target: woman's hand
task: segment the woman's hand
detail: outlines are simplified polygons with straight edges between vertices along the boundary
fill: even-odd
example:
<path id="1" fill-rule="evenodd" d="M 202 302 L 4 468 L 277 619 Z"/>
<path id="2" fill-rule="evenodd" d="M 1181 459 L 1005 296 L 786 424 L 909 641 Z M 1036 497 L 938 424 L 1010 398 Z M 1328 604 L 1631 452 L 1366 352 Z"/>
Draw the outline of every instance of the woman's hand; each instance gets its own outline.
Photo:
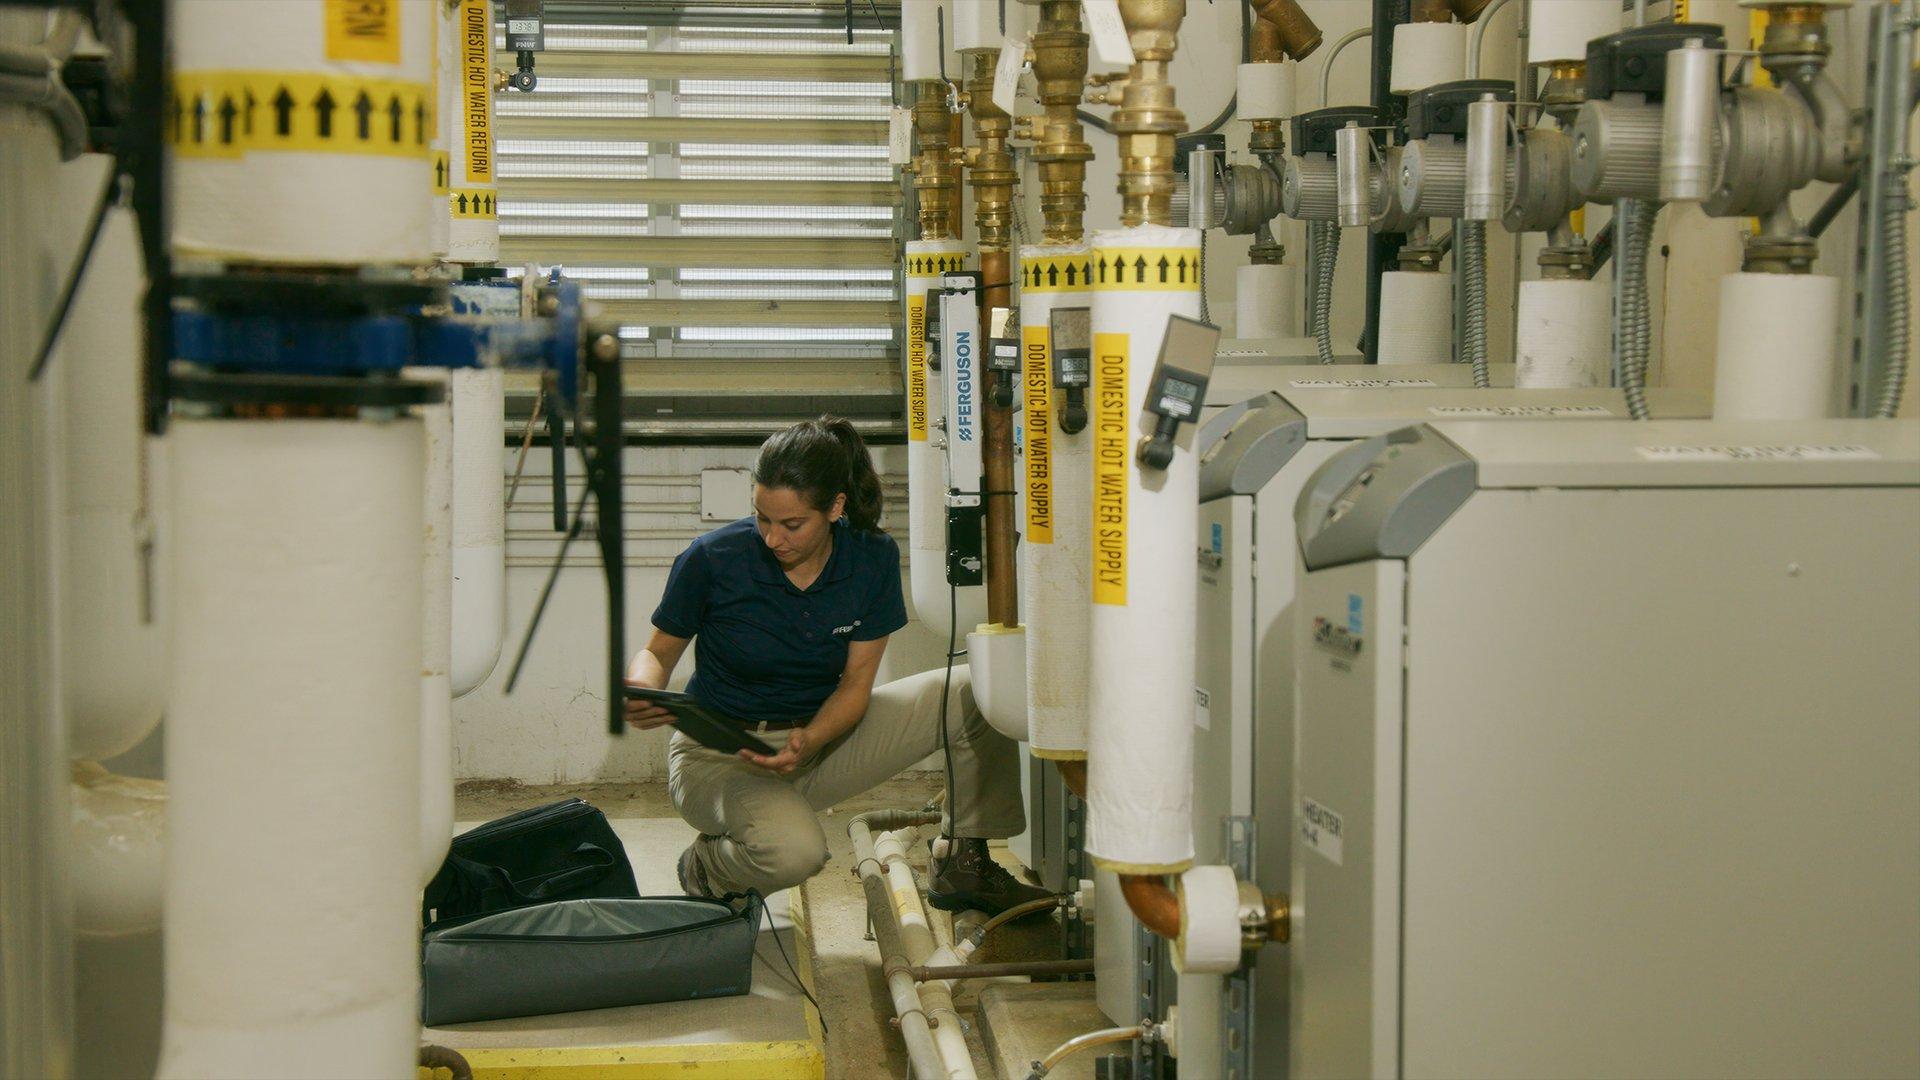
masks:
<path id="1" fill-rule="evenodd" d="M 640 699 L 629 697 L 625 702 L 627 723 L 643 730 L 647 730 L 663 726 L 671 725 L 674 721 L 673 715 L 656 703 Z M 628 685 L 639 686 L 647 685 L 630 679 Z"/>
<path id="2" fill-rule="evenodd" d="M 812 752 L 812 739 L 806 727 L 793 728 L 784 746 L 774 755 L 762 755 L 743 749 L 738 752 L 740 758 L 749 763 L 782 775 L 792 773 Z"/>

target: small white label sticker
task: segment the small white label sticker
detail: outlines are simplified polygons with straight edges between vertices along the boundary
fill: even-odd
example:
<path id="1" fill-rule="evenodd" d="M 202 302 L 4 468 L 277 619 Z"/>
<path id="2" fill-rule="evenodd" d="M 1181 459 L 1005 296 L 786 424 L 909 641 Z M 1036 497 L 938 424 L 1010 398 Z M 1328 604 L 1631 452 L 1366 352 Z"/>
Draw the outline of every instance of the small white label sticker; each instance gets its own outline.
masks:
<path id="1" fill-rule="evenodd" d="M 1659 461 L 1829 461 L 1878 460 L 1881 456 L 1875 451 L 1862 445 L 1800 445 L 1694 446 L 1640 446 L 1636 451 L 1645 459 Z"/>
<path id="2" fill-rule="evenodd" d="M 1309 798 L 1303 798 L 1300 823 L 1301 838 L 1307 846 L 1336 865 L 1342 865 L 1344 824 L 1340 815 Z"/>
<path id="3" fill-rule="evenodd" d="M 537 19 L 509 19 L 508 24 L 508 34 L 513 35 L 539 34 L 541 22 Z"/>
<path id="4" fill-rule="evenodd" d="M 1025 36 L 1012 37 L 1003 42 L 996 65 L 991 95 L 992 102 L 1000 109 L 1011 116 L 1016 110 L 1016 94 L 1019 79 L 1025 66 L 1028 42 Z"/>
<path id="5" fill-rule="evenodd" d="M 1083 12 L 1087 29 L 1093 39 L 1095 49 L 1101 61 L 1109 65 L 1131 67 L 1135 59 L 1117 0 L 1083 0 Z"/>
<path id="6" fill-rule="evenodd" d="M 1195 693 L 1195 706 L 1194 723 L 1196 727 L 1202 730 L 1210 730 L 1210 693 L 1204 688 L 1197 686 L 1193 689 Z"/>
<path id="7" fill-rule="evenodd" d="M 897 106 L 892 106 L 889 113 L 889 126 L 888 157 L 890 164 L 901 165 L 909 163 L 911 159 L 911 138 L 912 126 L 910 110 Z"/>
<path id="8" fill-rule="evenodd" d="M 1600 406 L 1500 406 L 1488 407 L 1466 406 L 1433 406 L 1429 408 L 1430 415 L 1452 418 L 1587 418 L 1611 417 L 1615 415 L 1610 409 Z"/>
<path id="9" fill-rule="evenodd" d="M 1376 379 L 1355 378 L 1351 379 L 1301 379 L 1290 381 L 1290 387 L 1296 389 L 1328 388 L 1339 389 L 1429 388 L 1434 388 L 1438 385 L 1430 379 Z"/>

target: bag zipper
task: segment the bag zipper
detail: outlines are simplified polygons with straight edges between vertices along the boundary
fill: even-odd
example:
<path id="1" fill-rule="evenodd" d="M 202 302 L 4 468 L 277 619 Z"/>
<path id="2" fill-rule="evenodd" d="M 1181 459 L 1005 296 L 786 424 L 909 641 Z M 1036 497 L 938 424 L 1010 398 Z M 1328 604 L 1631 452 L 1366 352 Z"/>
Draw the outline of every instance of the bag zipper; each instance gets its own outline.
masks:
<path id="1" fill-rule="evenodd" d="M 479 826 L 455 838 L 454 844 L 482 838 L 537 821 L 543 822 L 568 820 L 585 812 L 594 812 L 595 808 L 580 799 L 574 798 L 558 804 L 532 808 Z"/>
<path id="2" fill-rule="evenodd" d="M 735 912 L 722 901 L 683 897 L 644 897 L 639 899 L 693 901 L 718 905 L 727 909 L 728 914 L 701 922 L 628 934 L 581 937 L 562 935 L 528 935 L 481 933 L 462 934 L 456 933 L 434 938 L 434 942 L 555 942 L 578 943 L 610 943 L 645 940 L 651 938 L 714 928 L 736 920 L 744 920 L 746 911 Z"/>

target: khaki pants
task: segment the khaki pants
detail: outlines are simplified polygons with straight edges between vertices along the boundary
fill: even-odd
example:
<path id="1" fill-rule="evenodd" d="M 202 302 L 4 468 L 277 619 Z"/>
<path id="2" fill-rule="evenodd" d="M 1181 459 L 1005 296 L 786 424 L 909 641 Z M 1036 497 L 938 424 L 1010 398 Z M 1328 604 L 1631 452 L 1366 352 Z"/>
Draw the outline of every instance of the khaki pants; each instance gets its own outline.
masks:
<path id="1" fill-rule="evenodd" d="M 807 880 L 826 864 L 829 849 L 815 813 L 879 785 L 941 749 L 940 712 L 944 667 L 876 687 L 861 721 L 790 774 L 781 776 L 709 748 L 676 731 L 669 744 L 669 792 L 679 814 L 704 835 L 695 845 L 696 856 L 716 893 L 758 889 L 764 896 Z M 973 702 L 966 666 L 954 667 L 949 704 L 954 803 L 947 809 L 951 836 L 1009 838 L 1024 830 L 1017 744 L 989 727 Z M 758 736 L 778 749 L 788 737 L 787 730 L 768 730 Z"/>

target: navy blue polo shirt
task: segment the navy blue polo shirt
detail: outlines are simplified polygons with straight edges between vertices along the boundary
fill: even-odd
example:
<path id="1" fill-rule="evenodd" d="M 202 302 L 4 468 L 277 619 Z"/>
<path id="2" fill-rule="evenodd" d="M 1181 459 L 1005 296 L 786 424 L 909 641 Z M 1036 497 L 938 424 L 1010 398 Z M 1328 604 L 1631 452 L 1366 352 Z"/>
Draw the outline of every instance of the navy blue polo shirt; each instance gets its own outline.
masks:
<path id="1" fill-rule="evenodd" d="M 885 533 L 856 531 L 842 521 L 833 527 L 831 556 L 819 576 L 805 591 L 794 586 L 760 536 L 752 518 L 744 518 L 699 537 L 676 559 L 651 622 L 667 634 L 695 640 L 695 671 L 686 692 L 711 708 L 744 721 L 807 722 L 834 691 L 846 664 L 849 642 L 882 639 L 907 624 L 897 543 Z"/>

